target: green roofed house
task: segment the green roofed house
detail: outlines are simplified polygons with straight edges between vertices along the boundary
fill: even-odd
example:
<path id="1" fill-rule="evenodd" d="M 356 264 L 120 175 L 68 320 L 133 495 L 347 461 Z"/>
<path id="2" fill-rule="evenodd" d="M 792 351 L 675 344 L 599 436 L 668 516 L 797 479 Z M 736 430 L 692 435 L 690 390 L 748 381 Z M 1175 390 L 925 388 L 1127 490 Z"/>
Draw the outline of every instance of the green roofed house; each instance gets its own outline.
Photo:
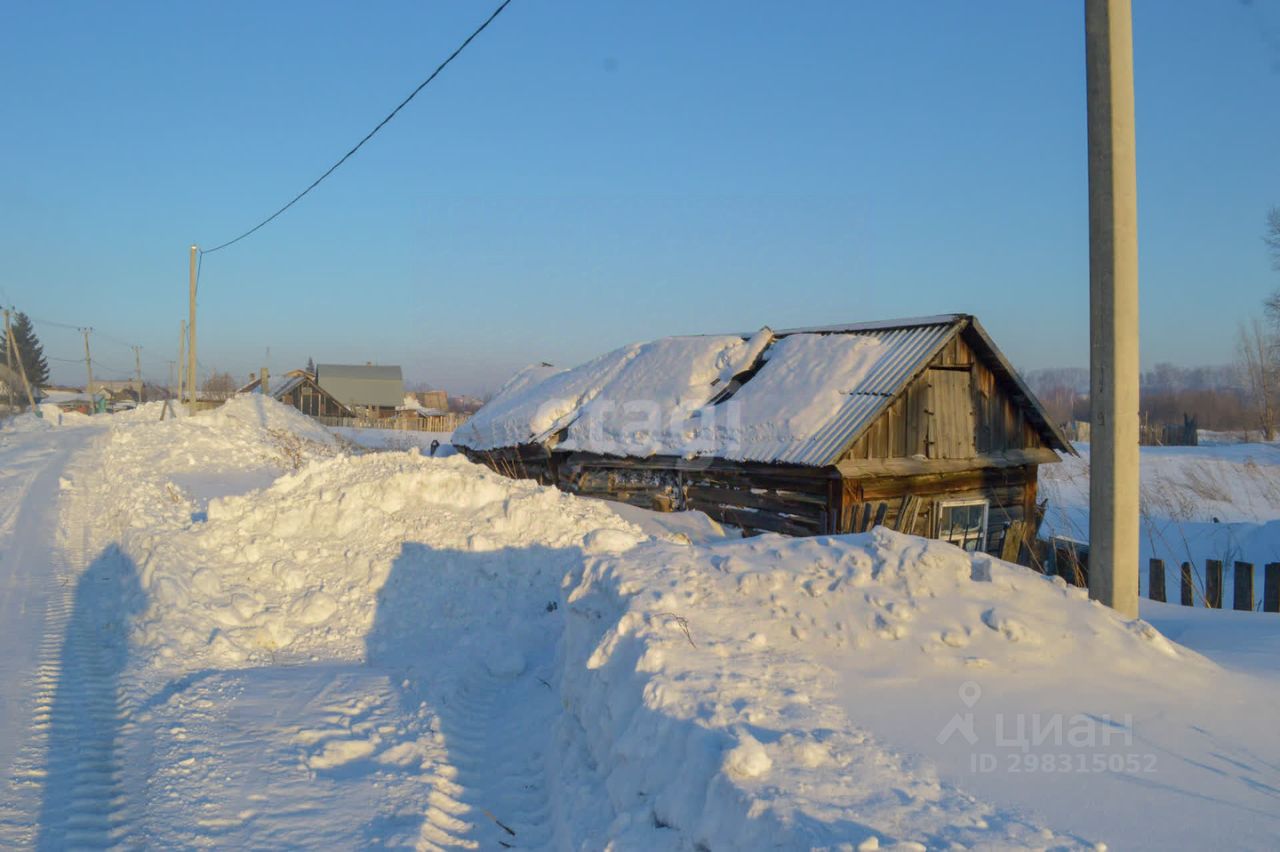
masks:
<path id="1" fill-rule="evenodd" d="M 404 396 L 404 383 L 400 366 L 320 364 L 316 366 L 316 380 L 319 387 L 339 402 L 363 416 L 376 417 L 395 417 L 397 406 L 402 404 Z"/>

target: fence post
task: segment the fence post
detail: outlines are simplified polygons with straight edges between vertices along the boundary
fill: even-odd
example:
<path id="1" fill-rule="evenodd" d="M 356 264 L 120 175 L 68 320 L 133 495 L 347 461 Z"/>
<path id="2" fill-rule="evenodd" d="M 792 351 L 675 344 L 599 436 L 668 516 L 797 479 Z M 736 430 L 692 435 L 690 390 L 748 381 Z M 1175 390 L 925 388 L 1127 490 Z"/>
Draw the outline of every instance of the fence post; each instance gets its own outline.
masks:
<path id="1" fill-rule="evenodd" d="M 1210 608 L 1221 608 L 1223 599 L 1223 562 L 1219 560 L 1206 560 L 1206 606 Z"/>
<path id="2" fill-rule="evenodd" d="M 1265 612 L 1280 613 L 1280 563 L 1270 563 L 1265 566 L 1263 608 Z"/>
<path id="3" fill-rule="evenodd" d="M 1165 566 L 1163 560 L 1152 558 L 1149 562 L 1149 598 L 1154 601 L 1166 602 L 1166 587 Z"/>
<path id="4" fill-rule="evenodd" d="M 1233 602 L 1233 608 L 1237 610 L 1252 611 L 1254 607 L 1253 586 L 1253 570 L 1254 566 L 1250 563 L 1235 561 L 1233 569 L 1233 585 L 1234 589 Z"/>
<path id="5" fill-rule="evenodd" d="M 1180 584 L 1180 603 L 1184 606 L 1194 606 L 1193 587 L 1193 567 L 1191 562 L 1183 562 L 1181 565 Z"/>

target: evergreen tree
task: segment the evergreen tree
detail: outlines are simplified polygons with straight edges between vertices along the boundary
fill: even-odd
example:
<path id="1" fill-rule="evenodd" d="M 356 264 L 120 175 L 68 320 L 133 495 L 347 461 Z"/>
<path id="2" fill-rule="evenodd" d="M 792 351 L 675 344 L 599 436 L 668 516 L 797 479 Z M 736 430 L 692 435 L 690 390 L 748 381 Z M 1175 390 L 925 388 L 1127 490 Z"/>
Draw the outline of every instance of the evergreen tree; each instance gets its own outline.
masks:
<path id="1" fill-rule="evenodd" d="M 309 357 L 306 366 L 306 371 L 313 376 L 315 375 L 316 371 L 315 363 L 311 357 Z"/>
<path id="2" fill-rule="evenodd" d="M 48 384 L 49 378 L 48 364 L 31 321 L 25 313 L 17 312 L 11 320 L 14 342 L 16 343 L 28 381 L 34 389 Z M 8 345 L 3 329 L 0 329 L 0 353 L 8 352 Z M 13 366 L 16 372 L 19 366 L 15 360 Z"/>

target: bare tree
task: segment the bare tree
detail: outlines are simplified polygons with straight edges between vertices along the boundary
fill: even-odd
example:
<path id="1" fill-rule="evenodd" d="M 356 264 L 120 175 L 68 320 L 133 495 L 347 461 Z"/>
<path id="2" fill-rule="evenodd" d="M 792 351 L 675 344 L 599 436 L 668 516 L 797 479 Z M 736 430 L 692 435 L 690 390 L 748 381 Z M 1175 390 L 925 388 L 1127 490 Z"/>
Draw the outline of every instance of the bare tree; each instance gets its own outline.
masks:
<path id="1" fill-rule="evenodd" d="M 226 372 L 219 372 L 216 368 L 211 371 L 209 376 L 205 381 L 202 388 L 203 391 L 213 393 L 230 393 L 236 391 L 236 386 L 235 381 L 231 374 Z"/>
<path id="2" fill-rule="evenodd" d="M 1272 338 L 1267 334 L 1261 321 L 1255 317 L 1250 323 L 1240 325 L 1238 336 L 1240 363 L 1246 390 L 1256 420 L 1265 440 L 1270 441 L 1274 439 L 1277 417 L 1277 394 L 1280 389 L 1277 380 L 1280 371 Z"/>
<path id="3" fill-rule="evenodd" d="M 1264 240 L 1268 247 L 1271 255 L 1273 268 L 1280 271 L 1280 206 L 1270 208 L 1267 214 Z"/>

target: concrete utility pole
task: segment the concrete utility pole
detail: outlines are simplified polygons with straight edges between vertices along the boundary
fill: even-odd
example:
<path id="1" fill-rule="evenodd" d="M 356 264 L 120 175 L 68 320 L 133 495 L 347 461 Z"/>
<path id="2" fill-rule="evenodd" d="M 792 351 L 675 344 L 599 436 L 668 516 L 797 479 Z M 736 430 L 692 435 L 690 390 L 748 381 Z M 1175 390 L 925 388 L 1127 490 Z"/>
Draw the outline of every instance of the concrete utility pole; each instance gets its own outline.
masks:
<path id="1" fill-rule="evenodd" d="M 197 398 L 197 386 L 196 311 L 197 285 L 197 262 L 199 248 L 193 244 L 190 248 L 189 273 L 189 317 L 187 327 L 188 340 L 187 355 L 188 370 L 187 374 L 188 392 L 193 412 Z"/>
<path id="2" fill-rule="evenodd" d="M 97 408 L 93 398 L 93 376 L 92 371 L 89 338 L 92 328 L 82 328 L 80 330 L 84 336 L 85 350 L 85 361 L 87 373 L 87 378 L 86 393 L 90 398 L 92 410 Z"/>
<path id="3" fill-rule="evenodd" d="M 134 344 L 133 349 L 135 356 L 135 370 L 136 396 L 138 405 L 143 404 L 143 385 L 140 364 L 140 346 Z"/>
<path id="4" fill-rule="evenodd" d="M 1090 248 L 1091 453 L 1089 595 L 1128 617 L 1138 616 L 1139 497 L 1139 399 L 1137 201 L 1132 46 L 1131 0 L 1085 0 Z"/>
<path id="5" fill-rule="evenodd" d="M 180 325 L 180 335 L 178 355 L 178 381 L 177 396 L 178 404 L 181 405 L 184 399 L 184 380 L 186 373 L 185 348 L 187 335 L 186 330 L 186 322 L 182 321 Z"/>
<path id="6" fill-rule="evenodd" d="M 9 322 L 10 310 L 4 309 L 4 317 L 6 333 L 5 335 L 6 345 L 6 365 L 8 372 L 6 376 L 7 400 L 7 406 L 6 413 L 12 413 L 13 409 L 13 399 L 14 391 L 12 377 L 14 375 L 13 368 L 13 342 L 8 330 L 10 326 Z"/>

